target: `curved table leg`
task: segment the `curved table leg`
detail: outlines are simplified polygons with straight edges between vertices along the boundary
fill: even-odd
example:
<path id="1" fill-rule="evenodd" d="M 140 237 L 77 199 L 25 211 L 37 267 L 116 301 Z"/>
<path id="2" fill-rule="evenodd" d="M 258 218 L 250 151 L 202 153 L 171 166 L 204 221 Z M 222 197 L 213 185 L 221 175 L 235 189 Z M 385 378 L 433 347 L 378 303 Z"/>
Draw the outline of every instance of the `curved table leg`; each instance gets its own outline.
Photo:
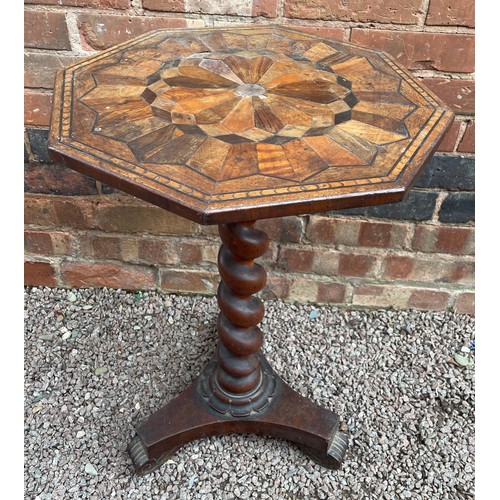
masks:
<path id="1" fill-rule="evenodd" d="M 265 411 L 253 413 L 243 417 L 235 417 L 230 414 L 222 414 L 212 408 L 201 394 L 203 386 L 212 375 L 216 364 L 215 359 L 210 362 L 201 376 L 179 396 L 153 414 L 141 425 L 137 428 L 137 434 L 129 445 L 128 449 L 137 474 L 144 475 L 157 469 L 186 443 L 208 436 L 238 433 L 251 433 L 284 439 L 295 443 L 304 452 L 322 466 L 335 470 L 341 466 L 347 447 L 347 435 L 339 429 L 339 418 L 335 413 L 318 406 L 292 389 L 276 375 L 263 356 L 259 356 L 264 371 L 276 381 L 275 390 Z"/>

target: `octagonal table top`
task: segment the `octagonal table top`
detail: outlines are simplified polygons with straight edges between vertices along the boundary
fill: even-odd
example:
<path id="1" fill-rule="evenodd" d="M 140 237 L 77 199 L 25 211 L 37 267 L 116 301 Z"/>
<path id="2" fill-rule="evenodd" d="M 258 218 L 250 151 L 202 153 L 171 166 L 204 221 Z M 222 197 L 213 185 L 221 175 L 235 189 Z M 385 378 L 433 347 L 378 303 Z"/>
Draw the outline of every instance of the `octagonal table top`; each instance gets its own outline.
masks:
<path id="1" fill-rule="evenodd" d="M 153 31 L 73 64 L 57 73 L 49 138 L 50 153 L 72 168 L 130 194 L 202 224 L 213 224 L 309 213 L 398 201 L 402 200 L 429 157 L 434 153 L 454 114 L 417 79 L 385 53 L 278 26 L 255 26 Z"/>

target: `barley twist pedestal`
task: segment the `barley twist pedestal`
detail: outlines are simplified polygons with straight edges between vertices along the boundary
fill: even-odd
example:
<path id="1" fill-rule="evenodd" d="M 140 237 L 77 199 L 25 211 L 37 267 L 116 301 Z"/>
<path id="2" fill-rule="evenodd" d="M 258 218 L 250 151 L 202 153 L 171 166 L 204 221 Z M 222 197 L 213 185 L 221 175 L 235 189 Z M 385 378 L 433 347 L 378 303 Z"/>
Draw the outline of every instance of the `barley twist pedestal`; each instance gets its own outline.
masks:
<path id="1" fill-rule="evenodd" d="M 439 99 L 389 56 L 384 53 L 276 26 L 154 31 L 83 60 L 57 73 L 49 141 L 51 153 L 70 167 L 135 196 L 201 224 L 218 224 L 222 242 L 218 263 L 221 280 L 218 290 L 219 315 L 217 352 L 204 371 L 182 394 L 140 424 L 128 450 L 139 475 L 153 471 L 185 443 L 206 436 L 239 432 L 263 434 L 292 441 L 324 467 L 339 468 L 347 448 L 347 435 L 339 429 L 339 417 L 295 393 L 271 368 L 261 352 L 263 334 L 258 325 L 264 316 L 264 305 L 256 295 L 266 284 L 266 271 L 254 261 L 266 252 L 269 237 L 254 227 L 254 221 L 264 218 L 312 213 L 402 200 L 427 159 L 431 156 L 454 116 Z"/>

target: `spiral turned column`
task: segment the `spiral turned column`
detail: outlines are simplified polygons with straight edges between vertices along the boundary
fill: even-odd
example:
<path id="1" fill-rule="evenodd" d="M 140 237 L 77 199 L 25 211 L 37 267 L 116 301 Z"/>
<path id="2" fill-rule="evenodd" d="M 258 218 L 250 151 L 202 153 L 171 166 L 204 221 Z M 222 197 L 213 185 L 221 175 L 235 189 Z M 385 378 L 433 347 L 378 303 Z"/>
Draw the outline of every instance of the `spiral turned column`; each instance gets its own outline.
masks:
<path id="1" fill-rule="evenodd" d="M 268 247 L 268 237 L 263 231 L 255 229 L 253 222 L 220 224 L 219 231 L 222 242 L 219 254 L 218 264 L 221 280 L 218 291 L 219 315 L 217 352 L 196 380 L 176 398 L 155 412 L 137 428 L 137 434 L 129 444 L 129 452 L 138 474 L 147 474 L 157 469 L 183 445 L 196 439 L 214 435 L 238 433 L 249 433 L 272 436 L 294 442 L 308 455 L 323 466 L 333 469 L 339 468 L 347 448 L 347 435 L 339 430 L 339 418 L 336 413 L 318 406 L 289 387 L 273 370 L 261 352 L 263 334 L 258 326 L 264 315 L 264 304 L 255 294 L 265 286 L 267 276 L 264 268 L 253 261 L 265 253 Z"/>
<path id="2" fill-rule="evenodd" d="M 269 243 L 266 233 L 253 227 L 254 222 L 221 224 L 219 229 L 222 245 L 219 252 L 218 263 L 221 280 L 218 290 L 218 302 L 220 309 L 218 321 L 218 336 L 217 359 L 209 376 L 202 385 L 202 393 L 211 407 L 220 413 L 229 413 L 234 416 L 247 416 L 256 412 L 262 412 L 268 405 L 276 389 L 276 382 L 274 374 L 262 360 L 260 352 L 264 336 L 258 326 L 264 315 L 264 306 L 261 300 L 253 295 L 261 290 L 266 285 L 267 275 L 265 269 L 253 260 L 266 253 Z"/>

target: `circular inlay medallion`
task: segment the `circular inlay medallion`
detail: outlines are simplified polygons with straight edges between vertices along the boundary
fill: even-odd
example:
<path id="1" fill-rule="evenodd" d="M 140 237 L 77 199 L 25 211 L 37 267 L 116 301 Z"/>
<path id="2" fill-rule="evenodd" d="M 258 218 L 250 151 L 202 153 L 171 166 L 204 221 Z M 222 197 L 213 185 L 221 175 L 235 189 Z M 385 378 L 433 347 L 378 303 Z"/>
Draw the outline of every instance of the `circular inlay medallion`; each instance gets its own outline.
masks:
<path id="1" fill-rule="evenodd" d="M 248 84 L 243 84 L 239 86 L 235 89 L 236 94 L 243 96 L 260 96 L 266 93 L 266 89 L 264 87 L 258 84 L 250 83 L 246 83 Z"/>
<path id="2" fill-rule="evenodd" d="M 150 77 L 151 83 L 141 95 L 150 104 L 154 115 L 178 126 L 184 126 L 183 133 L 208 135 L 229 143 L 260 142 L 279 144 L 307 135 L 312 136 L 322 134 L 329 128 L 351 119 L 351 111 L 358 101 L 352 92 L 350 82 L 330 69 L 321 67 L 310 60 L 297 60 L 290 56 L 269 50 L 238 49 L 234 50 L 197 53 L 181 61 L 171 61 Z"/>

